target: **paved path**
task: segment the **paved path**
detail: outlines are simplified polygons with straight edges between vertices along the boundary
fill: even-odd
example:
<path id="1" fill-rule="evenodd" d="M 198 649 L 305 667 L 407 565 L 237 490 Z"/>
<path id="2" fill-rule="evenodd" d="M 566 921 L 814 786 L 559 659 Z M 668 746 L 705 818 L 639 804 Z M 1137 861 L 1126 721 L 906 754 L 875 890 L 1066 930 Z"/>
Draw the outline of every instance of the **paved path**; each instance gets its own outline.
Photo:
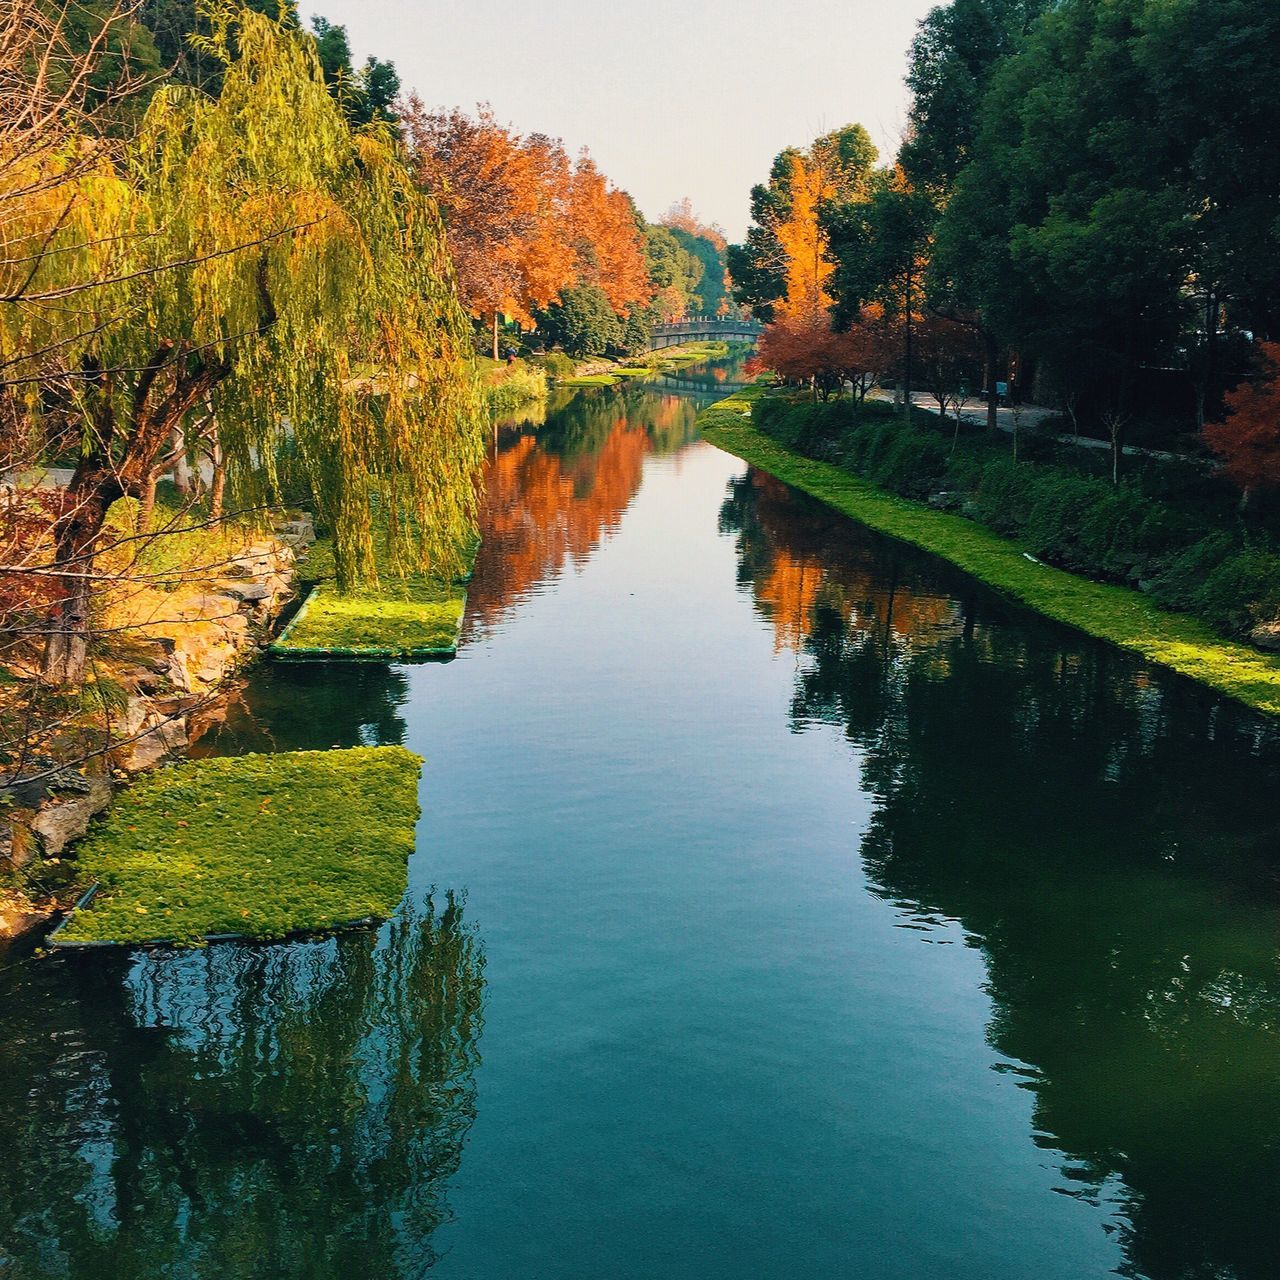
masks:
<path id="1" fill-rule="evenodd" d="M 1061 416 L 1060 412 L 1043 406 L 1028 403 L 1020 406 L 1021 430 L 1034 430 L 1049 419 Z M 1162 461 L 1201 462 L 1198 458 L 1185 454 L 1126 445 L 1122 450 L 1123 456 L 1142 457 Z M 1054 434 L 1050 438 L 1063 445 L 1110 452 L 1111 446 L 1109 441 L 1092 437 L 1067 434 Z M 984 427 L 987 421 L 987 410 L 985 400 L 968 403 L 960 415 L 963 422 Z M 997 409 L 997 428 L 1011 436 L 1015 428 L 1014 411 L 1010 406 L 1002 405 Z M 938 414 L 937 401 L 927 393 L 915 392 L 912 398 L 914 407 Z M 890 403 L 894 398 L 892 392 L 876 389 L 869 394 L 869 398 Z M 948 410 L 948 420 L 954 422 L 954 410 Z"/>

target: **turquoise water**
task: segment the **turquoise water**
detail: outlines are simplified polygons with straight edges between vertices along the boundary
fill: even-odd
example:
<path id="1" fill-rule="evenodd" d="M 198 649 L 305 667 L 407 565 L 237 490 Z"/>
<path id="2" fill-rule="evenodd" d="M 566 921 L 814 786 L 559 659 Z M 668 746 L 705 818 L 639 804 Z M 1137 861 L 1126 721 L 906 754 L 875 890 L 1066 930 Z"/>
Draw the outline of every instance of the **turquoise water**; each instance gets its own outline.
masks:
<path id="1" fill-rule="evenodd" d="M 736 1280 L 746 1278 L 1274 1277 L 1280 1163 L 1280 966 L 1276 730 L 1253 715 L 1009 605 L 936 561 L 868 533 L 694 438 L 699 389 L 629 387 L 580 395 L 540 427 L 505 426 L 494 442 L 482 548 L 459 660 L 443 666 L 263 667 L 200 747 L 221 752 L 400 741 L 426 756 L 418 848 L 402 913 L 379 932 L 313 942 L 31 962 L 0 975 L 0 1277 L 427 1276 L 435 1280 Z"/>

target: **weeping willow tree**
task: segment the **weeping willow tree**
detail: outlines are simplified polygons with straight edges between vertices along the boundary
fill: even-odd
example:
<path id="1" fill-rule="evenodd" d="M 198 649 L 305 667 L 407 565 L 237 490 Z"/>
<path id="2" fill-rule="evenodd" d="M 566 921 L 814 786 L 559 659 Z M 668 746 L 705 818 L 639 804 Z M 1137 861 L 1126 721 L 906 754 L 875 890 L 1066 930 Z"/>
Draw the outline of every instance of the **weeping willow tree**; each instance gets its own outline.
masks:
<path id="1" fill-rule="evenodd" d="M 32 417 L 57 415 L 76 432 L 77 463 L 53 537 L 60 600 L 45 644 L 44 675 L 54 682 L 78 681 L 87 655 L 96 555 L 110 506 L 121 496 L 142 497 L 162 453 L 190 415 L 213 416 L 231 488 L 241 504 L 270 501 L 275 490 L 274 459 L 287 439 L 306 473 L 321 517 L 334 530 L 339 584 L 348 587 L 375 577 L 375 538 L 386 539 L 380 560 L 394 572 L 459 569 L 459 545 L 472 528 L 476 473 L 483 454 L 482 411 L 469 350 L 469 325 L 459 303 L 437 208 L 416 189 L 393 135 L 380 125 L 352 132 L 325 85 L 313 42 L 295 28 L 220 0 L 203 6 L 211 30 L 200 49 L 225 67 L 219 96 L 172 84 L 156 93 L 125 161 L 85 165 L 83 139 L 43 163 L 68 166 L 68 180 L 35 186 L 23 218 L 10 224 L 0 276 L 0 358 Z"/>

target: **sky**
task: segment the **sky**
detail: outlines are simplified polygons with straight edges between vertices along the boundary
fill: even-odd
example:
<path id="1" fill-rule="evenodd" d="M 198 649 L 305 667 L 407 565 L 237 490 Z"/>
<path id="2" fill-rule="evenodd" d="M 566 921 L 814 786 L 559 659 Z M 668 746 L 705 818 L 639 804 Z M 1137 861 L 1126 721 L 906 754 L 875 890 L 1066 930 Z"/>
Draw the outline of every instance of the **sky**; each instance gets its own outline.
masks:
<path id="1" fill-rule="evenodd" d="M 906 52 L 917 23 L 937 0 L 557 0 L 301 0 L 305 20 L 318 13 L 346 27 L 357 66 L 369 53 L 394 62 L 406 89 L 413 88 L 429 107 L 491 104 L 499 120 L 522 132 L 540 132 L 561 138 L 571 153 L 587 145 L 605 174 L 631 193 L 646 216 L 657 220 L 673 201 L 688 195 L 704 220 L 719 222 L 734 240 L 742 237 L 749 219 L 749 188 L 764 179 L 775 154 L 849 122 L 862 122 L 885 156 L 894 154 L 904 126 Z"/>

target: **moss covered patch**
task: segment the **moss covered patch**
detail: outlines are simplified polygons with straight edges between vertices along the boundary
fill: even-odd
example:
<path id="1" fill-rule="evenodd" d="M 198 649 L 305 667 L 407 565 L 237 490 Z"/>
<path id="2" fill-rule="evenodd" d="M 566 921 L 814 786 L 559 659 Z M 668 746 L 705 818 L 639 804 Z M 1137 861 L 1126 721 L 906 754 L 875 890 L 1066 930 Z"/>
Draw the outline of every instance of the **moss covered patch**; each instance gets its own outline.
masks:
<path id="1" fill-rule="evenodd" d="M 968 520 L 886 493 L 835 465 L 806 458 L 783 447 L 751 425 L 751 406 L 764 392 L 753 386 L 707 408 L 698 419 L 705 439 L 870 527 L 939 555 L 978 578 L 1044 614 L 1199 681 L 1258 710 L 1280 715 L 1280 659 L 1264 655 L 1248 646 L 1223 640 L 1197 619 L 1161 610 L 1138 591 L 1092 581 L 1031 560 L 1023 546 Z"/>
<path id="2" fill-rule="evenodd" d="M 269 649 L 277 658 L 297 660 L 343 658 L 377 660 L 450 657 L 456 654 L 466 602 L 466 586 L 479 544 L 470 547 L 462 580 L 448 580 L 432 575 L 385 579 L 374 587 L 341 594 L 332 580 L 332 552 L 326 540 L 318 541 L 299 566 L 299 584 L 315 586 L 293 619 Z"/>
<path id="3" fill-rule="evenodd" d="M 417 789 L 421 759 L 403 748 L 387 747 L 218 758 L 187 762 L 148 776 L 120 795 L 105 819 L 78 848 L 77 861 L 83 876 L 102 884 L 91 904 L 75 912 L 52 940 L 55 946 L 105 942 L 132 944 L 162 941 L 190 944 L 223 934 L 270 938 L 392 915 L 403 894 L 418 812 Z"/>

